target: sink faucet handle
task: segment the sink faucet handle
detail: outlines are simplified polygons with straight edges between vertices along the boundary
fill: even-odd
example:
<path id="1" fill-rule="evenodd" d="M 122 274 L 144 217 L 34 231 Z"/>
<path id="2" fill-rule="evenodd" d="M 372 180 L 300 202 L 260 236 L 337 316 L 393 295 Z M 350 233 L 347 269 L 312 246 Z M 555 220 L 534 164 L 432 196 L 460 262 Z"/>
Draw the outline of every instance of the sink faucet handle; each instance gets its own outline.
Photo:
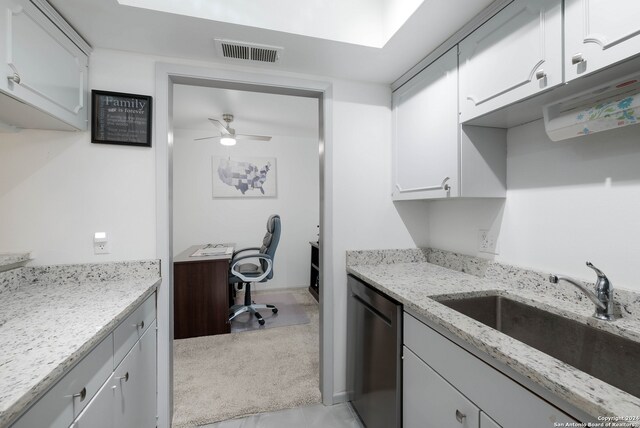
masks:
<path id="1" fill-rule="evenodd" d="M 586 264 L 586 266 L 594 270 L 599 278 L 603 278 L 606 279 L 607 277 L 601 270 L 594 266 L 591 262 L 587 261 Z"/>

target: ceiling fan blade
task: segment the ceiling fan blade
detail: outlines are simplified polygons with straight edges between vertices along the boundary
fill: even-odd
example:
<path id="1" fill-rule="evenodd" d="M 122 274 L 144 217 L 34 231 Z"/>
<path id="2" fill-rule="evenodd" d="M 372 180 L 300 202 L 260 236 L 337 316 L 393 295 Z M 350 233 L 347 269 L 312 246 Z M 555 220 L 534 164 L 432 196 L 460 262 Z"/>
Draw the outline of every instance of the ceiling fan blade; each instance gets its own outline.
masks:
<path id="1" fill-rule="evenodd" d="M 237 134 L 236 133 L 235 138 L 239 140 L 246 140 L 265 141 L 269 141 L 273 138 L 270 136 L 253 135 L 241 134 Z"/>
<path id="2" fill-rule="evenodd" d="M 216 119 L 210 118 L 207 119 L 212 122 L 219 130 L 223 135 L 229 135 L 231 134 L 228 129 L 227 129 L 223 123 Z"/>
<path id="3" fill-rule="evenodd" d="M 195 138 L 194 141 L 203 140 L 211 139 L 222 138 L 219 136 L 211 136 L 209 137 Z"/>

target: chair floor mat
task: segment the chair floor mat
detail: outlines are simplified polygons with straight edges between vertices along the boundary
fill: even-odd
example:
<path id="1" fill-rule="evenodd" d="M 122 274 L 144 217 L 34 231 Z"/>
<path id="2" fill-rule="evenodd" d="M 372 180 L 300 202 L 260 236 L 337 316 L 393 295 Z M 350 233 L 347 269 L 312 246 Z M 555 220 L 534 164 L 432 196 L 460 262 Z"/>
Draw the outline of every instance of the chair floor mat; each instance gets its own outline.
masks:
<path id="1" fill-rule="evenodd" d="M 309 323 L 310 321 L 302 303 L 298 302 L 293 293 L 278 293 L 274 292 L 254 294 L 252 290 L 254 304 L 274 304 L 279 311 L 274 314 L 271 309 L 263 309 L 258 311 L 265 321 L 265 325 L 259 325 L 257 318 L 248 312 L 240 315 L 231 321 L 231 333 L 296 325 Z M 236 302 L 242 302 L 244 298 L 244 293 L 237 293 Z"/>

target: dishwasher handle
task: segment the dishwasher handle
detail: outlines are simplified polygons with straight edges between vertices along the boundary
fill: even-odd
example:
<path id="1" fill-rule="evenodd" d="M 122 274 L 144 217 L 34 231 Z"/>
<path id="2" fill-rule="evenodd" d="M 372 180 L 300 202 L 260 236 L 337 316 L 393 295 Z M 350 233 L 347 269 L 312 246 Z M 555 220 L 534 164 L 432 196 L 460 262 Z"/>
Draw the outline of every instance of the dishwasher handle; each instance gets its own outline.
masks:
<path id="1" fill-rule="evenodd" d="M 352 297 L 356 299 L 387 321 L 390 324 L 394 324 L 394 322 L 397 318 L 400 305 L 392 300 L 366 285 L 354 277 L 350 277 L 350 290 Z"/>

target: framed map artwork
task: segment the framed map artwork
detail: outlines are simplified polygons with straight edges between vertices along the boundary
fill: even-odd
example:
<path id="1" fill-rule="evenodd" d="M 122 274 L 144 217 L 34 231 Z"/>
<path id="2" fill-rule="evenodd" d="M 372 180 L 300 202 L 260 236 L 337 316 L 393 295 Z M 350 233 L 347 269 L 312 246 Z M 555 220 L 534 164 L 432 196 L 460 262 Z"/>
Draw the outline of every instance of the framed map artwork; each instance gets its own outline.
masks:
<path id="1" fill-rule="evenodd" d="M 260 198 L 277 197 L 276 157 L 226 157 L 212 156 L 213 198 L 248 198 L 253 197 Z"/>

